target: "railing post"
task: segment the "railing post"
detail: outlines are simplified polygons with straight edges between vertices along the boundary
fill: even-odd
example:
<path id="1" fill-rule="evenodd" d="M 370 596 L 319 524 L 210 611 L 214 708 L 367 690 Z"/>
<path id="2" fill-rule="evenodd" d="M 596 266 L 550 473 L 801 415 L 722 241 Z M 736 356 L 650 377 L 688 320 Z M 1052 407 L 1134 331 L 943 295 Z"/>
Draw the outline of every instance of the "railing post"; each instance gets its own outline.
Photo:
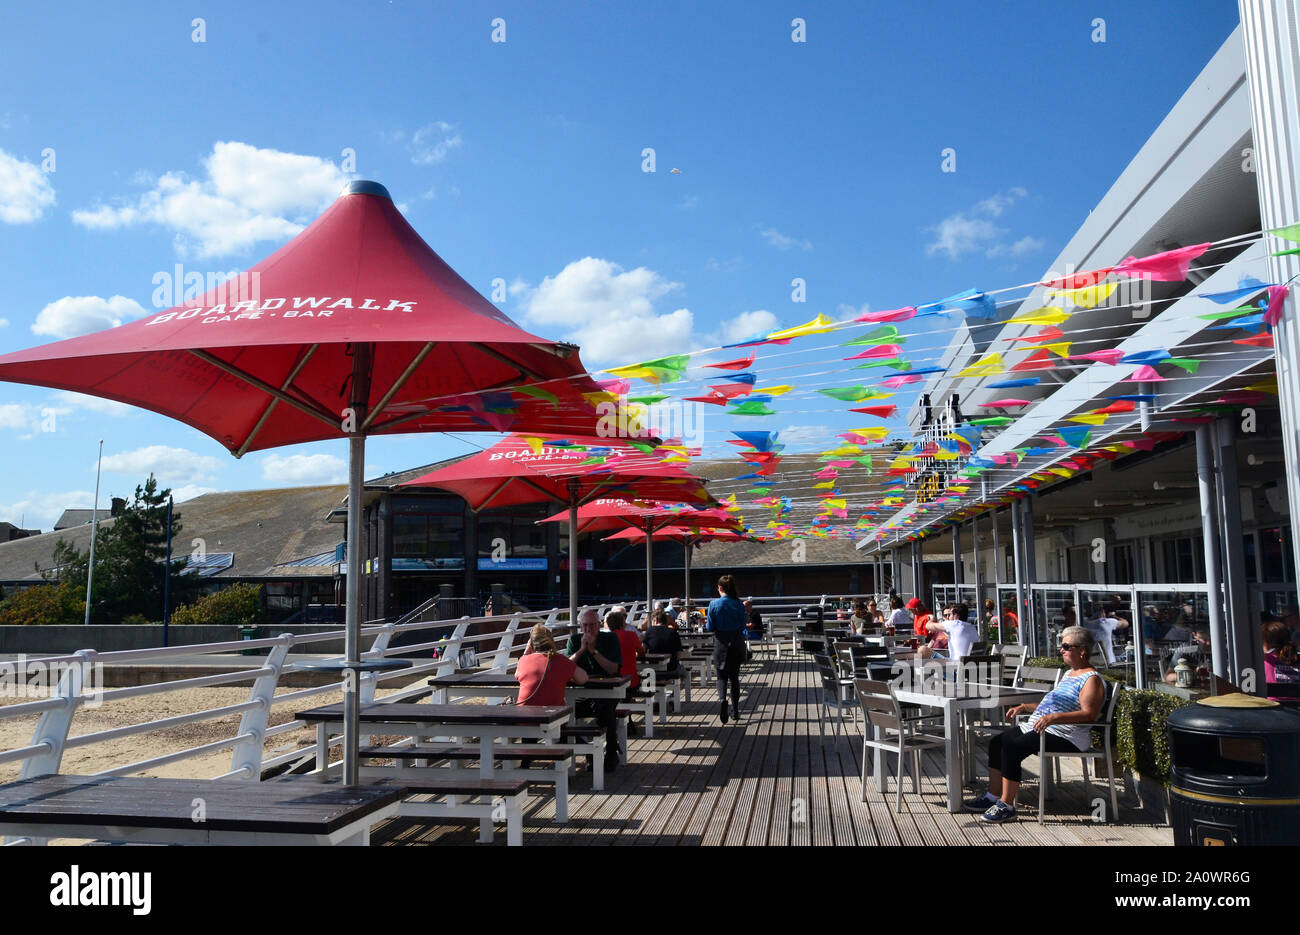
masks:
<path id="1" fill-rule="evenodd" d="M 444 641 L 438 666 L 433 677 L 439 677 L 454 674 L 457 667 L 460 648 L 463 638 L 468 627 L 467 618 L 463 618 L 456 626 L 451 637 Z M 430 703 L 438 704 L 446 702 L 446 691 L 437 688 L 430 696 Z"/>
<path id="2" fill-rule="evenodd" d="M 293 634 L 280 634 L 279 644 L 271 648 L 263 665 L 274 671 L 258 676 L 253 682 L 248 701 L 259 701 L 261 706 L 244 712 L 241 718 L 238 734 L 245 737 L 233 747 L 231 772 L 244 770 L 252 782 L 260 781 L 266 730 L 275 690 L 285 659 L 294 640 Z"/>
<path id="3" fill-rule="evenodd" d="M 386 655 L 388 646 L 395 629 L 395 625 L 391 623 L 385 625 L 374 641 L 370 650 L 363 654 L 363 658 L 383 659 Z M 373 703 L 380 673 L 379 671 L 362 673 L 359 684 L 361 704 Z"/>
<path id="4" fill-rule="evenodd" d="M 512 617 L 500 641 L 497 649 L 494 654 L 491 666 L 491 671 L 504 671 L 508 669 L 511 650 L 513 649 L 515 635 L 523 615 L 517 614 Z"/>
<path id="5" fill-rule="evenodd" d="M 33 734 L 31 745 L 47 744 L 51 747 L 48 753 L 29 758 L 24 761 L 20 775 L 21 779 L 57 774 L 73 717 L 82 702 L 85 672 L 91 671 L 96 651 L 92 649 L 85 649 L 74 654 L 82 660 L 78 665 L 68 667 L 61 676 L 57 689 L 57 697 L 64 701 L 63 707 L 43 712 Z M 25 669 L 22 677 L 26 679 Z"/>

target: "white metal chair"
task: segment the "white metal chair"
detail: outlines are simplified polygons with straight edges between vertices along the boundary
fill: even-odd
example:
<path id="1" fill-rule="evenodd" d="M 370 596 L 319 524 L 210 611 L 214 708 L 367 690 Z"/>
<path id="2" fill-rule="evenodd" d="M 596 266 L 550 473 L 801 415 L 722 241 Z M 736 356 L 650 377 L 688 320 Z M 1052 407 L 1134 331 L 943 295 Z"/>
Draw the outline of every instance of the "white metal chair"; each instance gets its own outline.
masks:
<path id="1" fill-rule="evenodd" d="M 845 709 L 852 711 L 856 727 L 858 704 L 850 697 L 845 696 L 852 694 L 854 679 L 841 677 L 830 657 L 822 654 L 814 654 L 814 659 L 818 669 L 822 684 L 821 701 L 821 710 L 819 714 L 819 730 L 824 738 L 824 720 L 830 709 L 836 712 L 835 729 L 838 736 Z"/>
<path id="2" fill-rule="evenodd" d="M 1063 758 L 1080 757 L 1085 789 L 1089 788 L 1088 760 L 1105 759 L 1111 803 L 1111 821 L 1116 820 L 1118 816 L 1117 794 L 1114 773 L 1113 731 L 1114 713 L 1118 699 L 1125 686 L 1121 683 L 1105 681 L 1109 697 L 1104 701 L 1101 720 L 1081 725 L 1090 729 L 1100 729 L 1102 733 L 1101 749 L 1094 747 L 1088 750 L 1050 751 L 1045 750 L 1046 731 L 1040 734 L 1040 773 L 1038 815 L 1038 823 L 1043 824 L 1046 795 L 1049 782 L 1049 761 L 1057 768 L 1056 782 L 1060 783 L 1059 760 Z"/>
<path id="3" fill-rule="evenodd" d="M 902 811 L 902 788 L 906 757 L 910 753 L 913 793 L 919 794 L 919 779 L 921 771 L 921 754 L 924 749 L 945 746 L 945 737 L 916 732 L 916 724 L 903 716 L 899 703 L 888 683 L 858 678 L 855 685 L 856 696 L 865 718 L 862 759 L 862 800 L 866 802 L 867 775 L 869 758 L 868 751 L 876 749 L 897 755 L 896 778 L 896 811 Z"/>

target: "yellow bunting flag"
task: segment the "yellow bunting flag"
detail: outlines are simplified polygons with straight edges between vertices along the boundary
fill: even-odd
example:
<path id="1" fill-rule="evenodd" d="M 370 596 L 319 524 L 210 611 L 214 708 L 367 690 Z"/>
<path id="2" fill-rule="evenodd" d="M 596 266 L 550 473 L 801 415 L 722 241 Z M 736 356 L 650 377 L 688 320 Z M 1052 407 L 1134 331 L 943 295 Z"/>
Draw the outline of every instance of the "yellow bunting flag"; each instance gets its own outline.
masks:
<path id="1" fill-rule="evenodd" d="M 1046 306 L 1009 319 L 1008 323 L 1052 325 L 1062 323 L 1070 317 L 1062 308 L 1053 306 Z"/>
<path id="2" fill-rule="evenodd" d="M 984 356 L 980 361 L 966 367 L 957 374 L 958 377 L 980 377 L 1000 374 L 1004 368 L 1000 353 L 995 352 Z"/>
<path id="3" fill-rule="evenodd" d="M 1109 414 L 1105 413 L 1095 414 L 1090 413 L 1069 418 L 1069 421 L 1091 425 L 1101 425 L 1107 421 Z"/>
<path id="4" fill-rule="evenodd" d="M 754 393 L 764 395 L 777 396 L 782 395 L 794 389 L 794 387 L 787 385 L 780 385 L 771 387 L 755 388 Z"/>
<path id="5" fill-rule="evenodd" d="M 543 443 L 543 439 L 538 437 L 526 436 L 522 440 L 528 445 L 534 454 L 540 454 Z"/>
<path id="6" fill-rule="evenodd" d="M 1087 308 L 1093 308 L 1107 300 L 1117 287 L 1118 283 L 1108 283 L 1075 290 L 1068 290 L 1052 293 L 1064 297 L 1073 304 Z"/>
<path id="7" fill-rule="evenodd" d="M 1045 349 L 1059 357 L 1064 358 L 1068 357 L 1071 344 L 1071 342 L 1058 342 L 1060 343 L 1046 344 L 1022 348 L 1025 350 L 1034 350 Z"/>
<path id="8" fill-rule="evenodd" d="M 813 334 L 830 332 L 834 326 L 835 322 L 823 314 L 819 314 L 815 319 L 792 328 L 772 332 L 766 336 L 766 340 L 783 340 Z"/>

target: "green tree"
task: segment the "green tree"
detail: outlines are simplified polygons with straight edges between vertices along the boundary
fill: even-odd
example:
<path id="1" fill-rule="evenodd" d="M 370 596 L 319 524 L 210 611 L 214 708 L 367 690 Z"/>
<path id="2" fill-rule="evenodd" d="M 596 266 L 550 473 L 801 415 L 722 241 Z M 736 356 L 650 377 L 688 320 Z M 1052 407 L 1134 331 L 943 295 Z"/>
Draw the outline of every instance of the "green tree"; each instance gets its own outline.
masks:
<path id="1" fill-rule="evenodd" d="M 117 623 L 129 616 L 138 614 L 157 622 L 163 618 L 164 570 L 167 536 L 167 505 L 170 489 L 159 490 L 156 479 L 151 474 L 144 484 L 136 488 L 134 499 L 115 520 L 99 527 L 96 538 L 91 623 Z M 88 552 L 77 549 L 65 540 L 55 545 L 53 578 L 82 584 L 83 592 L 89 565 Z M 174 558 L 170 570 L 170 603 L 173 608 L 184 602 L 197 584 L 193 576 L 182 574 L 187 560 Z M 173 510 L 171 528 L 173 544 L 182 528 L 179 512 Z"/>
<path id="2" fill-rule="evenodd" d="M 0 625 L 62 625 L 83 623 L 85 592 L 84 585 L 77 585 L 70 578 L 57 583 L 41 584 L 12 593 L 0 605 Z"/>

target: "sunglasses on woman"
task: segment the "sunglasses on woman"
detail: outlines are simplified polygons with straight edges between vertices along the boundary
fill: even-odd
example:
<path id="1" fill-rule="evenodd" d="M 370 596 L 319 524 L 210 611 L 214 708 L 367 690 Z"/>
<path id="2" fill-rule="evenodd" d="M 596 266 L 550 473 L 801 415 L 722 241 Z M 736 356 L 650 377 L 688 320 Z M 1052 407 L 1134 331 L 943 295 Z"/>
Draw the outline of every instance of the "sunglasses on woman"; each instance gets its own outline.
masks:
<path id="1" fill-rule="evenodd" d="M 1059 648 L 1060 652 L 1076 651 L 1081 651 L 1087 647 L 1079 645 L 1067 644 L 1062 644 Z"/>

